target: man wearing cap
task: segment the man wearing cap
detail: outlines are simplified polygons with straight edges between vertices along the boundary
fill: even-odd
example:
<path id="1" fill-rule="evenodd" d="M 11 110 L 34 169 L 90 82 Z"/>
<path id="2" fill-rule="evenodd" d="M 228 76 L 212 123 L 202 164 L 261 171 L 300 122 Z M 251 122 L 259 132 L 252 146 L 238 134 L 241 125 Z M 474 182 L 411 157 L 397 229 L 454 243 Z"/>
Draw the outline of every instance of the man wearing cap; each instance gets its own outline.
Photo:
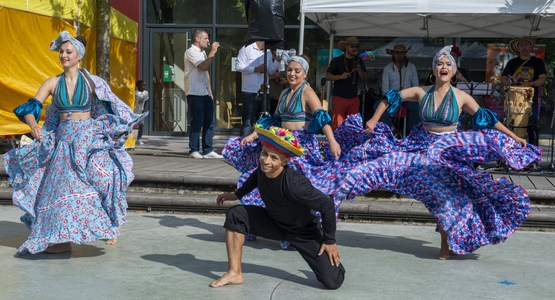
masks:
<path id="1" fill-rule="evenodd" d="M 386 49 L 386 53 L 392 55 L 392 62 L 385 66 L 383 70 L 382 81 L 382 94 L 384 95 L 391 89 L 401 90 L 419 85 L 418 79 L 417 70 L 414 64 L 409 62 L 409 60 L 406 56 L 406 54 L 412 47 L 407 48 L 403 43 L 398 43 L 394 45 L 393 49 Z M 402 106 L 407 108 L 410 114 L 407 123 L 407 131 L 409 132 L 416 123 L 420 120 L 419 115 L 419 106 L 417 102 L 406 101 L 408 102 L 403 102 Z M 393 127 L 390 117 L 387 114 L 383 114 L 380 120 L 388 125 L 388 126 Z M 377 107 L 378 102 L 375 106 Z"/>
<path id="2" fill-rule="evenodd" d="M 332 59 L 326 73 L 326 80 L 334 82 L 332 104 L 332 129 L 335 130 L 348 115 L 359 113 L 359 107 L 358 88 L 359 80 L 367 80 L 367 72 L 364 64 L 361 60 L 358 53 L 359 43 L 356 37 L 352 36 L 344 40 L 339 42 L 338 46 L 341 51 L 346 53 Z"/>
<path id="3" fill-rule="evenodd" d="M 528 135 L 529 143 L 538 146 L 538 97 L 539 91 L 538 87 L 543 85 L 546 81 L 546 68 L 543 60 L 531 55 L 535 42 L 535 38 L 531 37 L 521 37 L 513 40 L 509 42 L 509 49 L 515 54 L 519 55 L 509 61 L 502 72 L 501 83 L 506 86 L 513 85 L 524 87 L 534 87 L 534 92 L 532 108 L 532 113 L 529 119 L 528 130 Z"/>
<path id="4" fill-rule="evenodd" d="M 217 205 L 222 205 L 224 201 L 238 200 L 249 192 L 258 187 L 262 199 L 266 205 L 266 208 L 250 205 L 237 205 L 228 209 L 224 225 L 229 267 L 227 272 L 220 278 L 209 285 L 213 287 L 219 287 L 229 284 L 243 284 L 242 267 L 242 247 L 247 233 L 275 240 L 287 240 L 292 244 L 314 272 L 318 281 L 329 289 L 336 289 L 343 285 L 345 270 L 341 263 L 335 240 L 336 226 L 334 204 L 330 198 L 312 186 L 308 179 L 296 171 L 287 167 L 288 158 L 303 155 L 305 151 L 289 130 L 272 126 L 267 131 L 258 124 L 255 129 L 263 146 L 259 160 L 259 166 L 250 176 L 243 185 L 233 193 L 225 193 L 217 196 Z M 314 211 L 321 212 L 321 218 L 315 215 Z"/>

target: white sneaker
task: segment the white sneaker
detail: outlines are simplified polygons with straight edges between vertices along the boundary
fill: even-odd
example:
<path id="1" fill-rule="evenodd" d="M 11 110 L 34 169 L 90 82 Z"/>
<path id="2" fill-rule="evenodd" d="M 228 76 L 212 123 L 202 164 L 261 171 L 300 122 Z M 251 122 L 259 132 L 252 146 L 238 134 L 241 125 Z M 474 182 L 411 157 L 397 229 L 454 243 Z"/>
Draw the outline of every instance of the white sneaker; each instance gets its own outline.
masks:
<path id="1" fill-rule="evenodd" d="M 201 155 L 198 151 L 194 151 L 196 152 L 192 152 L 190 155 L 190 159 L 191 158 L 201 159 L 204 158 L 203 155 Z"/>
<path id="2" fill-rule="evenodd" d="M 209 153 L 205 155 L 204 154 L 204 158 L 223 158 L 223 156 L 219 154 L 214 151 L 213 151 Z"/>
<path id="3" fill-rule="evenodd" d="M 143 143 L 142 139 L 140 139 L 138 140 L 140 145 L 144 145 L 144 141 Z"/>

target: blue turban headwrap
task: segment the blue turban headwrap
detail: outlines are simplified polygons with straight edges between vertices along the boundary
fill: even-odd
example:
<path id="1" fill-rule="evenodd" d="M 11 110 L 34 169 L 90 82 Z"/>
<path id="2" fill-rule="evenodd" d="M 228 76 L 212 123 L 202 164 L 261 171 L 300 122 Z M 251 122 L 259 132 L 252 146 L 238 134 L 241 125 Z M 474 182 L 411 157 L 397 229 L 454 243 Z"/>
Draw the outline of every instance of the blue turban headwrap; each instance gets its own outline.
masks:
<path id="1" fill-rule="evenodd" d="M 454 58 L 450 53 L 452 48 L 452 45 L 448 45 L 443 48 L 439 51 L 437 52 L 433 59 L 432 68 L 433 69 L 435 68 L 438 60 L 444 57 L 448 58 L 451 62 L 454 70 L 454 74 L 456 74 L 457 70 L 457 64 Z"/>
<path id="2" fill-rule="evenodd" d="M 61 48 L 62 44 L 68 41 L 75 47 L 80 59 L 82 59 L 85 53 L 85 46 L 80 41 L 73 37 L 66 31 L 62 31 L 56 39 L 51 42 L 49 49 L 53 51 L 57 51 Z"/>
<path id="3" fill-rule="evenodd" d="M 296 51 L 295 49 L 291 49 L 288 51 L 283 51 L 281 54 L 281 60 L 283 60 L 286 64 L 287 65 L 292 61 L 294 61 L 298 63 L 304 68 L 306 74 L 307 73 L 308 75 L 309 66 L 308 62 L 303 57 L 299 56 L 296 55 Z"/>
<path id="4" fill-rule="evenodd" d="M 294 61 L 298 63 L 304 68 L 306 74 L 307 73 L 308 75 L 309 66 L 308 62 L 303 57 L 299 56 L 292 56 L 287 63 L 289 64 L 292 61 Z"/>

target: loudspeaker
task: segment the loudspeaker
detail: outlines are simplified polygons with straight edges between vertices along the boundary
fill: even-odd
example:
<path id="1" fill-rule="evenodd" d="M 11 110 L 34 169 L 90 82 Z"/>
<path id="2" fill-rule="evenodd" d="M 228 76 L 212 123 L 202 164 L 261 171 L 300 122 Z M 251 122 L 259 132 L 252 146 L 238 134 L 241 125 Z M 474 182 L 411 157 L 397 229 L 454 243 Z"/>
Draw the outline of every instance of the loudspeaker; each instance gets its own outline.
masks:
<path id="1" fill-rule="evenodd" d="M 284 0 L 245 0 L 245 7 L 249 29 L 248 44 L 257 41 L 262 41 L 266 42 L 267 46 L 278 44 L 284 40 Z"/>

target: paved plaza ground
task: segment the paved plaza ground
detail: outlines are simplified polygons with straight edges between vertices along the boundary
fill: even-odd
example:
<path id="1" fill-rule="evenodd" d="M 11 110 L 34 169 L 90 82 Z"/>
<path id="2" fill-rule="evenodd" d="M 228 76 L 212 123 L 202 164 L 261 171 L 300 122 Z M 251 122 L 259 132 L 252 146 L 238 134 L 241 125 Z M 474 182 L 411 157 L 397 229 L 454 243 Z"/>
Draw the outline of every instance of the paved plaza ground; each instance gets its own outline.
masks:
<path id="1" fill-rule="evenodd" d="M 378 224 L 370 223 L 339 223 L 337 237 L 343 263 L 347 271 L 345 282 L 339 290 L 324 290 L 297 252 L 279 250 L 279 242 L 262 239 L 245 243 L 243 255 L 244 284 L 212 289 L 207 285 L 223 274 L 227 268 L 222 215 L 181 214 L 129 212 L 129 221 L 123 228 L 117 246 L 106 246 L 102 240 L 85 245 L 74 245 L 72 253 L 56 255 L 40 254 L 14 257 L 15 250 L 27 237 L 28 231 L 19 220 L 22 211 L 12 206 L 0 206 L 0 299 L 239 299 L 243 300 L 258 299 L 552 299 L 555 294 L 555 261 L 553 257 L 555 233 L 524 229 L 515 233 L 503 244 L 486 246 L 470 255 L 453 258 L 447 261 L 438 261 L 439 236 L 431 225 Z"/>

